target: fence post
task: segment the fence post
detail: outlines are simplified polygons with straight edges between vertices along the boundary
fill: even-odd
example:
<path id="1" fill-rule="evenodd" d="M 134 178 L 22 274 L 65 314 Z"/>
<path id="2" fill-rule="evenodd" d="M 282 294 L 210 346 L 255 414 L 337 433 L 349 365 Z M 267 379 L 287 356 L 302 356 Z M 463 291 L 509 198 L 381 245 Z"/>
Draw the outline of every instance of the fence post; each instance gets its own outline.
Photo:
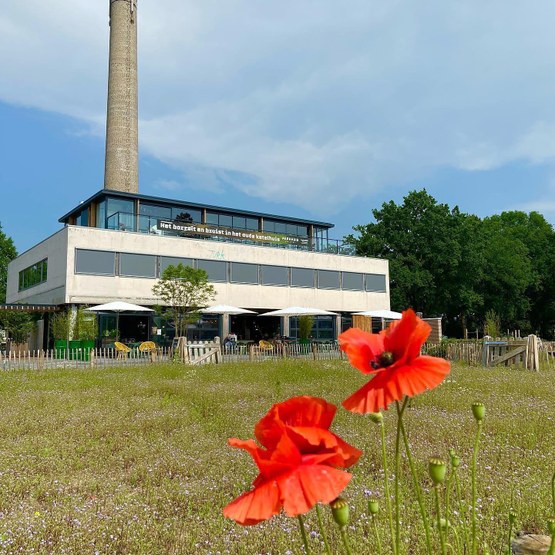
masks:
<path id="1" fill-rule="evenodd" d="M 527 337 L 526 349 L 525 362 L 525 368 L 536 371 L 539 371 L 539 360 L 538 343 L 538 339 L 536 335 L 532 334 Z"/>
<path id="2" fill-rule="evenodd" d="M 318 358 L 318 347 L 316 343 L 312 343 L 312 352 L 314 360 L 317 360 Z"/>

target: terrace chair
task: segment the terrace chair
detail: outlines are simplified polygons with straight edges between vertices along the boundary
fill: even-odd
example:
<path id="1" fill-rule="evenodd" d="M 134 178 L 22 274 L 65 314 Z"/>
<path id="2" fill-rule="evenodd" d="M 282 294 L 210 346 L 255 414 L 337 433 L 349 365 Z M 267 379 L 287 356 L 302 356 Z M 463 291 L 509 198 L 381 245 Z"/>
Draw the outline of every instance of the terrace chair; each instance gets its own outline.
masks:
<path id="1" fill-rule="evenodd" d="M 139 345 L 138 349 L 140 353 L 146 356 L 150 354 L 153 361 L 155 360 L 156 352 L 156 344 L 152 341 L 144 341 Z"/>
<path id="2" fill-rule="evenodd" d="M 124 344 L 120 342 L 117 341 L 113 343 L 115 347 L 117 352 L 117 358 L 125 358 L 127 357 L 129 352 L 131 352 L 131 348 Z"/>
<path id="3" fill-rule="evenodd" d="M 264 340 L 260 340 L 259 343 L 259 347 L 261 351 L 272 351 L 274 350 L 274 346 L 271 342 Z"/>

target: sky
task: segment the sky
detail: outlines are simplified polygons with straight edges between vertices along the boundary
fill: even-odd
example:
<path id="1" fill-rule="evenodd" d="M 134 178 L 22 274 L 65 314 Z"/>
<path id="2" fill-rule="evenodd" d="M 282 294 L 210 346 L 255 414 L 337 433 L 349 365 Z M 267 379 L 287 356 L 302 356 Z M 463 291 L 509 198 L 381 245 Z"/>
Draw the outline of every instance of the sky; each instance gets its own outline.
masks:
<path id="1" fill-rule="evenodd" d="M 555 3 L 544 0 L 527 3 L 502 0 L 424 0 L 417 2 L 362 0 L 250 0 L 138 0 L 140 193 L 335 223 L 329 236 L 340 239 L 356 225 L 372 222 L 372 210 L 391 200 L 400 203 L 409 191 L 425 188 L 438 201 L 482 217 L 508 210 L 536 210 L 555 224 L 555 35 Z M 0 224 L 21 253 L 61 228 L 58 218 L 103 187 L 108 48 L 108 3 L 88 0 L 4 0 L 0 14 Z"/>

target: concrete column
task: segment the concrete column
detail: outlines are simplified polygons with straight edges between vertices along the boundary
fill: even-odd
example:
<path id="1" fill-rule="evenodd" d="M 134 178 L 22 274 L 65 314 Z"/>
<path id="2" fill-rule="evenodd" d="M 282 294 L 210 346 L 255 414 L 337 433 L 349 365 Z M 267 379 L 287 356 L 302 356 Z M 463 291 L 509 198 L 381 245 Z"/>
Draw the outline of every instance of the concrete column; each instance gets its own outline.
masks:
<path id="1" fill-rule="evenodd" d="M 287 337 L 291 336 L 290 335 L 290 317 L 287 316 L 282 318 L 282 331 L 281 335 Z"/>
<path id="2" fill-rule="evenodd" d="M 225 339 L 230 332 L 230 315 L 228 314 L 222 314 L 222 340 L 226 340 Z"/>
<path id="3" fill-rule="evenodd" d="M 104 188 L 117 191 L 138 193 L 138 110 L 137 77 L 137 0 L 110 0 L 110 42 L 106 142 L 106 151 Z"/>
<path id="4" fill-rule="evenodd" d="M 335 318 L 335 338 L 333 339 L 337 340 L 342 328 L 342 318 L 341 314 L 338 314 Z"/>

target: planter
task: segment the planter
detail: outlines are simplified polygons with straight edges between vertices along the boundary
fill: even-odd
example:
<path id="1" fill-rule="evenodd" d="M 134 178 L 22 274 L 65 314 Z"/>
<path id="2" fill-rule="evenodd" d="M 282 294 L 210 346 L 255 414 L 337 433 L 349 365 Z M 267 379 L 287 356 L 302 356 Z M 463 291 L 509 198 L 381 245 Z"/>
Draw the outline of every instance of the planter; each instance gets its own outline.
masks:
<path id="1" fill-rule="evenodd" d="M 54 344 L 55 352 L 55 358 L 60 359 L 65 359 L 66 357 L 67 350 L 68 346 L 68 341 L 66 340 L 55 340 Z"/>
<path id="2" fill-rule="evenodd" d="M 82 360 L 87 361 L 91 360 L 90 359 L 90 354 L 93 349 L 94 349 L 95 345 L 95 341 L 93 340 L 81 340 L 81 344 L 82 354 L 83 355 Z"/>
<path id="3" fill-rule="evenodd" d="M 69 341 L 69 359 L 72 360 L 82 360 L 82 352 L 81 350 L 82 346 L 82 342 L 79 340 L 73 340 Z"/>

